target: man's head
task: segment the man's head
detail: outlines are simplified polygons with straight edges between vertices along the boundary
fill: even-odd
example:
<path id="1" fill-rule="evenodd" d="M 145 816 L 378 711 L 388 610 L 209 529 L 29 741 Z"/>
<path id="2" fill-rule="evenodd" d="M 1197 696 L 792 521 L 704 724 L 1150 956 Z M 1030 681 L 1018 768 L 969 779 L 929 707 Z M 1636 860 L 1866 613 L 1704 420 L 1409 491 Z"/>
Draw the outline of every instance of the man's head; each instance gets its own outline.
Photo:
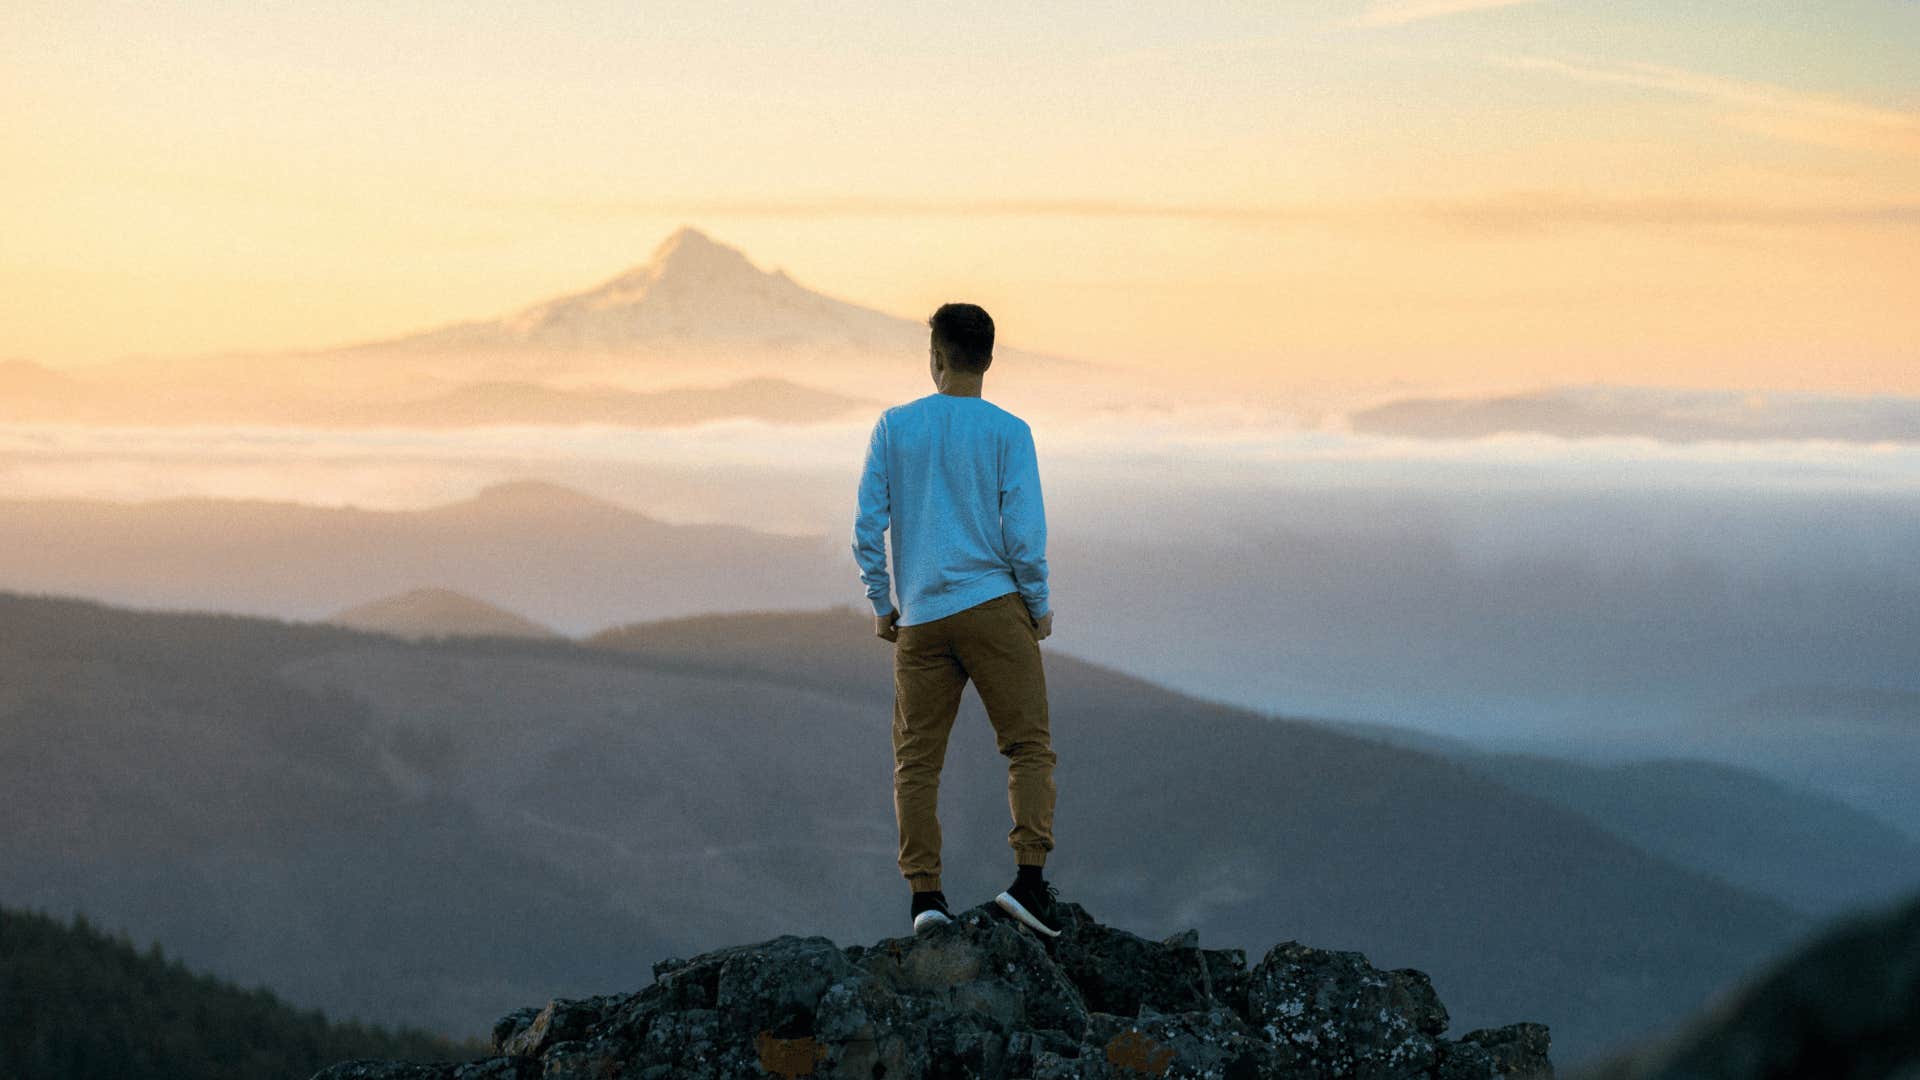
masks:
<path id="1" fill-rule="evenodd" d="M 994 324 L 987 312 L 977 305 L 965 303 L 948 303 L 941 306 L 927 321 L 931 331 L 931 350 L 936 367 L 943 366 L 959 374 L 976 375 L 983 374 L 991 364 L 994 339 Z"/>

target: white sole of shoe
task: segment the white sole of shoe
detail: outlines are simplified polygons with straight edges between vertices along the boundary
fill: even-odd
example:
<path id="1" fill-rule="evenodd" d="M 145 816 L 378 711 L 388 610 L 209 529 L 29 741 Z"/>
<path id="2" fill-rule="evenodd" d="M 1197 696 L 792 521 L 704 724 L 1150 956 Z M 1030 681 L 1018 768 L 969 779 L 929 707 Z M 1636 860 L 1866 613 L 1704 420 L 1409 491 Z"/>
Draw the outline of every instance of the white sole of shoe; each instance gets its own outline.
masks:
<path id="1" fill-rule="evenodd" d="M 1020 921 L 1038 932 L 1050 937 L 1058 937 L 1062 931 L 1049 928 L 1008 893 L 1003 891 L 994 898 L 998 906 Z"/>
<path id="2" fill-rule="evenodd" d="M 952 921 L 948 916 L 936 910 L 929 910 L 921 913 L 913 919 L 913 930 L 918 932 L 930 926 L 948 923 Z"/>

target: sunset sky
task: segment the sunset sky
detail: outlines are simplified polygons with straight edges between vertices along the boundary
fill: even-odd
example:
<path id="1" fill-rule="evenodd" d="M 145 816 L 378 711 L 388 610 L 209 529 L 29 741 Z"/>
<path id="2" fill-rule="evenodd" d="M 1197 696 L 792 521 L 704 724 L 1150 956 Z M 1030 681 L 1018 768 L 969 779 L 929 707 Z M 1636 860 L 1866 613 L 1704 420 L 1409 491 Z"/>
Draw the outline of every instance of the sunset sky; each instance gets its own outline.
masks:
<path id="1" fill-rule="evenodd" d="M 1910 0 L 1735 2 L 1492 0 L 1164 5 L 814 5 L 93 3 L 15 0 L 1 42 L 0 356 L 66 366 L 125 355 L 332 345 L 498 313 L 595 283 L 639 261 L 673 228 L 688 223 L 821 291 L 917 319 L 950 298 L 987 304 L 1006 342 L 1111 362 L 1269 380 L 1594 381 L 1920 393 L 1920 4 Z"/>

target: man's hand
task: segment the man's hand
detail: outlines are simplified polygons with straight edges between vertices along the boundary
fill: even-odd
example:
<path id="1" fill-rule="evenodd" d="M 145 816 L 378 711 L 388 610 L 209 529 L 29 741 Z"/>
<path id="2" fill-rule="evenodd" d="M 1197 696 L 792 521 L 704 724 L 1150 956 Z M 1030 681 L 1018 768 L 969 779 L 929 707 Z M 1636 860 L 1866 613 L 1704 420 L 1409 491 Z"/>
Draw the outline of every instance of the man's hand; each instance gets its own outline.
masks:
<path id="1" fill-rule="evenodd" d="M 898 610 L 892 610 L 885 614 L 875 616 L 875 630 L 876 636 L 890 642 L 896 641 L 898 634 L 898 629 L 896 625 L 899 615 Z"/>
<path id="2" fill-rule="evenodd" d="M 1051 634 L 1054 612 L 1050 607 L 1047 613 L 1038 620 L 1033 620 L 1029 613 L 1029 620 L 1033 627 L 1037 640 L 1043 640 Z"/>

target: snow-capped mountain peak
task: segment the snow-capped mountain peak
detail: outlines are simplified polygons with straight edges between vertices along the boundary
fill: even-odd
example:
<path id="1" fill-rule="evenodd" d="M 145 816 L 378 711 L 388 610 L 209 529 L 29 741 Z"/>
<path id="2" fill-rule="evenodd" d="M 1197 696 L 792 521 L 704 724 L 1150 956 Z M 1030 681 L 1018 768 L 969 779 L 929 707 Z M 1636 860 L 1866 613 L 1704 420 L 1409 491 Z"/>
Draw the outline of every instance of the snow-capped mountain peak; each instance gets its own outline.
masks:
<path id="1" fill-rule="evenodd" d="M 918 341 L 926 329 L 912 321 L 827 296 L 800 285 L 782 270 L 762 270 L 742 252 L 690 226 L 681 226 L 656 246 L 649 258 L 583 291 L 549 298 L 497 319 L 462 323 L 391 341 L 370 344 L 381 346 L 524 346 L 618 350 L 660 344 L 755 343 L 897 348 Z"/>

